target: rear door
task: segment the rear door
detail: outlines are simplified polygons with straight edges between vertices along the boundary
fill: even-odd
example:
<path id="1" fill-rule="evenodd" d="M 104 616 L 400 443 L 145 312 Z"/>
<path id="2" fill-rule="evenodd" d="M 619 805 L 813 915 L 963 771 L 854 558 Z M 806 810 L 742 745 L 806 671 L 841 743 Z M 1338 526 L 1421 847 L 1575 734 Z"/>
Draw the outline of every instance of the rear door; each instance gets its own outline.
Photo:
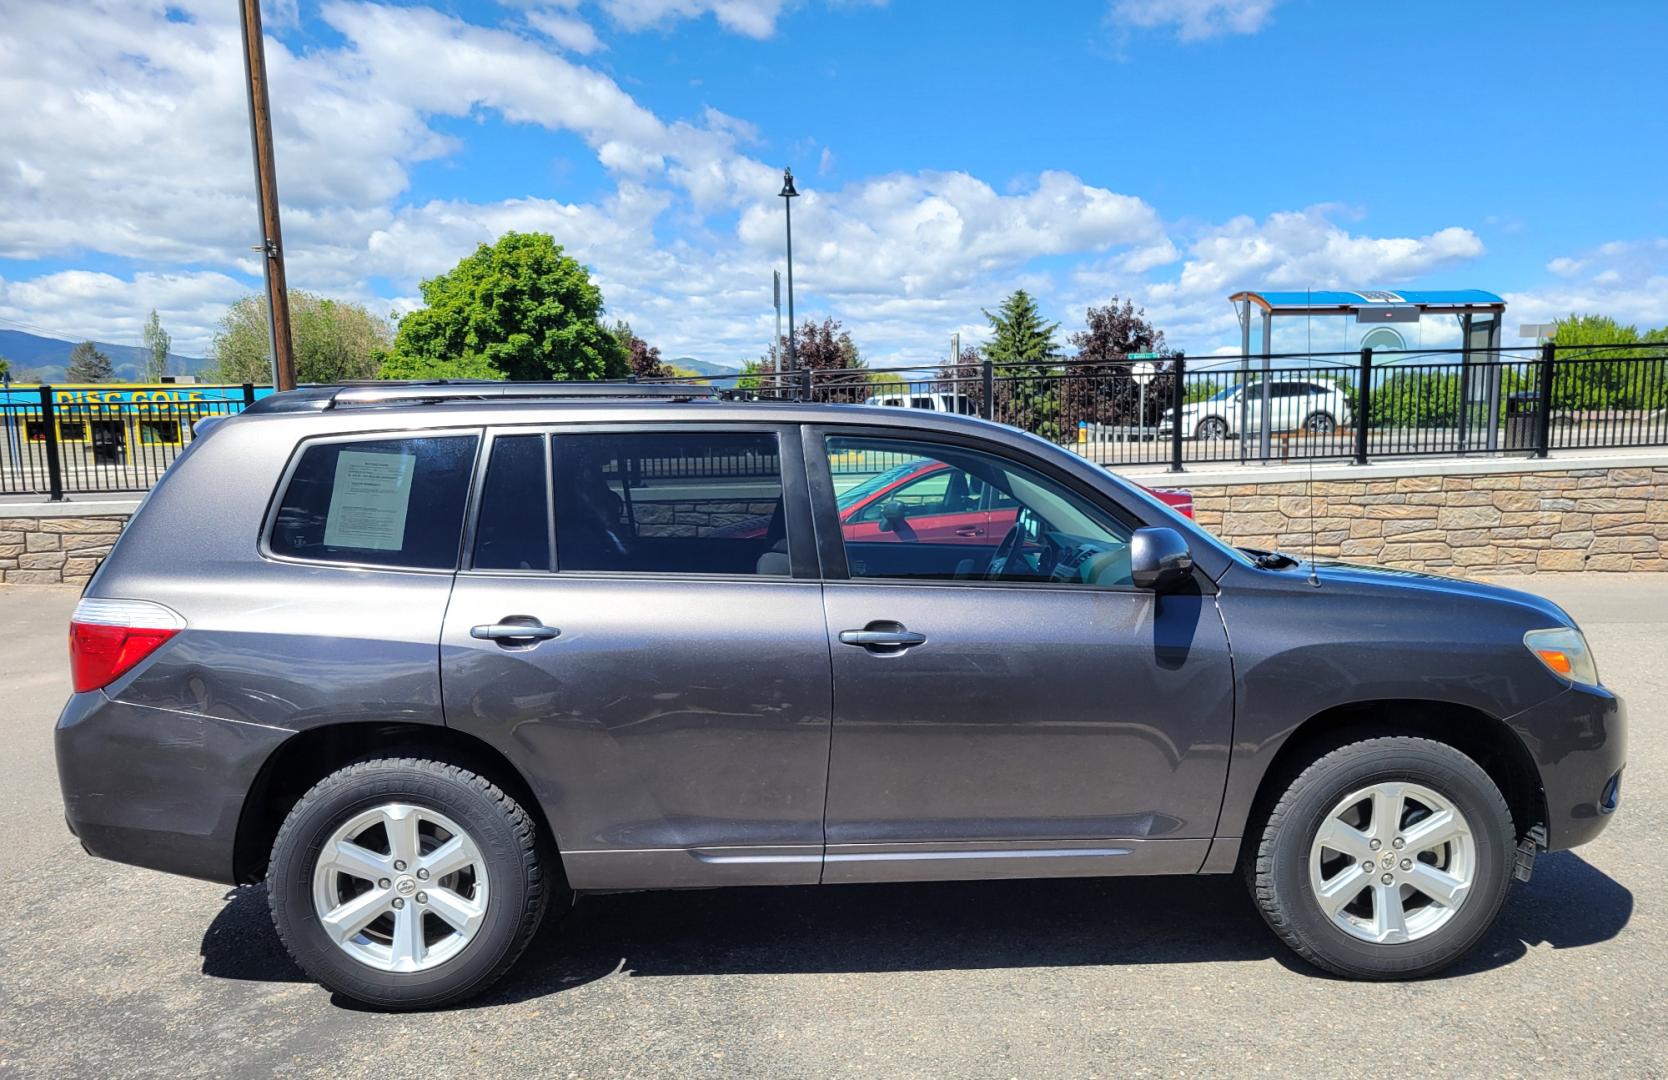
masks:
<path id="1" fill-rule="evenodd" d="M 445 622 L 440 658 L 448 723 L 494 744 L 523 768 L 552 821 L 571 883 L 583 889 L 816 881 L 820 867 L 831 697 L 830 667 L 799 444 L 774 426 L 639 427 L 629 430 L 587 427 L 492 431 L 477 489 L 475 516 Z M 764 519 L 764 530 L 730 526 Z"/>

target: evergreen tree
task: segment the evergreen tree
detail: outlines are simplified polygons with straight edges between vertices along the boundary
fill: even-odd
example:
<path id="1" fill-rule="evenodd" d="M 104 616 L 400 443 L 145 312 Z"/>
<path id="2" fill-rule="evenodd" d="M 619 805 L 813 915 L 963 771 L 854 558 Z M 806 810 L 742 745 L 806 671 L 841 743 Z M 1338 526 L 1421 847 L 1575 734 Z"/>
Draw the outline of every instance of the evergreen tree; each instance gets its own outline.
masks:
<path id="1" fill-rule="evenodd" d="M 997 379 L 993 417 L 1056 442 L 1063 442 L 1066 433 L 1061 422 L 1061 405 L 1054 364 L 1058 351 L 1055 339 L 1058 323 L 1045 323 L 1034 299 L 1024 289 L 1013 292 L 995 313 L 983 311 L 994 333 L 983 352 L 995 365 Z"/>
<path id="2" fill-rule="evenodd" d="M 1055 359 L 1058 351 L 1055 338 L 1059 323 L 1045 323 L 1033 297 L 1023 289 L 1013 292 L 995 313 L 983 311 L 993 330 L 993 337 L 983 350 L 1004 375 L 1021 375 L 1025 366 L 1046 365 Z"/>
<path id="3" fill-rule="evenodd" d="M 110 357 L 97 349 L 91 341 L 84 341 L 72 348 L 65 374 L 65 381 L 72 383 L 91 383 L 111 381 L 114 375 Z"/>

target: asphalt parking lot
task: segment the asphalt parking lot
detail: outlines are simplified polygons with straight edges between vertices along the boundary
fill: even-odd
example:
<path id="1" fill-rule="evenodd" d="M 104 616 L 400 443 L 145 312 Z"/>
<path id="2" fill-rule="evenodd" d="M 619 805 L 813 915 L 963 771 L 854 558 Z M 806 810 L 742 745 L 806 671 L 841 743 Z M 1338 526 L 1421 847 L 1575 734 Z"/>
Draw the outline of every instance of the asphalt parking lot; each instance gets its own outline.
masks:
<path id="1" fill-rule="evenodd" d="M 1499 923 L 1478 951 L 1444 976 L 1409 984 L 1351 984 L 1322 976 L 1289 958 L 1253 911 L 1238 881 L 1227 877 L 743 890 L 589 897 L 548 925 L 518 969 L 489 996 L 449 1013 L 389 1016 L 360 1011 L 305 981 L 278 945 L 259 886 L 233 890 L 89 859 L 64 828 L 52 755 L 52 723 L 68 689 L 63 633 L 75 590 L 0 587 L 0 823 L 0 1075 L 665 1076 L 983 1076 L 1312 1075 L 1668 1076 L 1668 819 L 1668 575 L 1577 575 L 1512 582 L 1558 600 L 1584 624 L 1605 679 L 1630 701 L 1630 756 L 1622 812 L 1598 841 L 1578 851 L 1541 858 L 1533 883 L 1516 886 Z"/>

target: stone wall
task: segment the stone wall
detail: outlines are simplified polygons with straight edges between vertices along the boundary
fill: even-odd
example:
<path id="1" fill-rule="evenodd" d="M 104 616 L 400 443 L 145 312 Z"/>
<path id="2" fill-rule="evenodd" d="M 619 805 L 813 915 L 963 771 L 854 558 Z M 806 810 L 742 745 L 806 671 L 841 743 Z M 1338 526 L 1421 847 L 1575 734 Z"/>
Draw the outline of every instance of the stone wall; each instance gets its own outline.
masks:
<path id="1" fill-rule="evenodd" d="M 1457 575 L 1551 571 L 1668 571 L 1668 467 L 1612 467 L 1313 481 L 1313 535 L 1316 552 L 1322 557 Z M 1236 545 L 1308 553 L 1311 539 L 1311 492 L 1308 482 L 1197 484 L 1182 481 L 1193 490 L 1196 520 Z"/>
<path id="2" fill-rule="evenodd" d="M 1315 549 L 1323 557 L 1458 575 L 1592 570 L 1668 572 L 1668 465 L 1557 469 L 1555 461 L 1526 468 L 1520 461 L 1511 471 L 1438 474 L 1339 477 L 1337 468 L 1312 484 Z M 1225 481 L 1196 476 L 1139 478 L 1151 484 L 1186 486 L 1193 492 L 1197 521 L 1236 545 L 1282 549 L 1302 555 L 1310 548 L 1311 486 L 1307 480 Z M 0 582 L 22 584 L 83 584 L 113 544 L 128 516 L 116 512 L 57 517 L 31 506 L 40 516 L 0 516 Z M 738 500 L 732 503 L 678 501 L 637 505 L 642 531 L 662 535 L 701 535 L 770 514 L 774 503 Z"/>
<path id="3" fill-rule="evenodd" d="M 0 582 L 19 584 L 82 584 L 91 576 L 101 558 L 109 552 L 128 518 L 123 516 L 21 517 L 0 517 Z"/>

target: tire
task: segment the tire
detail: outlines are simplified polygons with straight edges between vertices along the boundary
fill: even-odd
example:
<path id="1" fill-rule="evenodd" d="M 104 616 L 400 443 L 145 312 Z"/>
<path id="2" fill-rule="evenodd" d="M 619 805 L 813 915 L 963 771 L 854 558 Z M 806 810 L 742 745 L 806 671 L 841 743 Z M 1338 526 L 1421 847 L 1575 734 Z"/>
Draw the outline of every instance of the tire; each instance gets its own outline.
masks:
<path id="1" fill-rule="evenodd" d="M 1330 434 L 1336 430 L 1337 425 L 1335 420 L 1331 414 L 1323 412 L 1317 412 L 1309 416 L 1304 423 L 1304 430 L 1313 435 Z"/>
<path id="2" fill-rule="evenodd" d="M 368 760 L 342 769 L 321 780 L 293 807 L 276 836 L 268 878 L 271 913 L 280 938 L 297 965 L 327 989 L 379 1009 L 420 1009 L 450 1005 L 487 989 L 513 965 L 536 933 L 548 901 L 547 873 L 532 818 L 512 797 L 482 777 L 449 764 L 414 758 Z M 381 911 L 361 930 L 343 935 L 342 944 L 326 928 L 326 913 L 337 913 L 347 931 L 370 909 Z M 417 866 L 394 858 L 414 846 Z"/>
<path id="3" fill-rule="evenodd" d="M 1220 440 L 1226 438 L 1229 434 L 1226 422 L 1217 417 L 1206 417 L 1197 424 L 1195 432 L 1195 438 L 1201 440 Z"/>
<path id="4" fill-rule="evenodd" d="M 1301 772 L 1274 805 L 1247 861 L 1246 872 L 1255 902 L 1274 933 L 1303 958 L 1335 975 L 1364 980 L 1412 979 L 1435 973 L 1471 949 L 1494 922 L 1509 887 L 1515 858 L 1514 827 L 1503 795 L 1479 765 L 1450 746 L 1418 737 L 1383 737 L 1354 742 L 1325 754 Z M 1441 818 L 1444 804 L 1467 830 L 1427 852 L 1422 838 L 1452 832 L 1452 818 Z M 1445 904 L 1434 897 L 1462 879 L 1467 886 Z M 1403 812 L 1399 823 L 1375 808 L 1397 806 L 1398 791 Z M 1395 932 L 1395 910 L 1401 909 L 1404 930 Z M 1375 794 L 1339 810 L 1360 792 Z M 1322 893 L 1331 893 L 1332 912 L 1323 907 Z M 1361 840 L 1338 827 L 1353 824 Z"/>

